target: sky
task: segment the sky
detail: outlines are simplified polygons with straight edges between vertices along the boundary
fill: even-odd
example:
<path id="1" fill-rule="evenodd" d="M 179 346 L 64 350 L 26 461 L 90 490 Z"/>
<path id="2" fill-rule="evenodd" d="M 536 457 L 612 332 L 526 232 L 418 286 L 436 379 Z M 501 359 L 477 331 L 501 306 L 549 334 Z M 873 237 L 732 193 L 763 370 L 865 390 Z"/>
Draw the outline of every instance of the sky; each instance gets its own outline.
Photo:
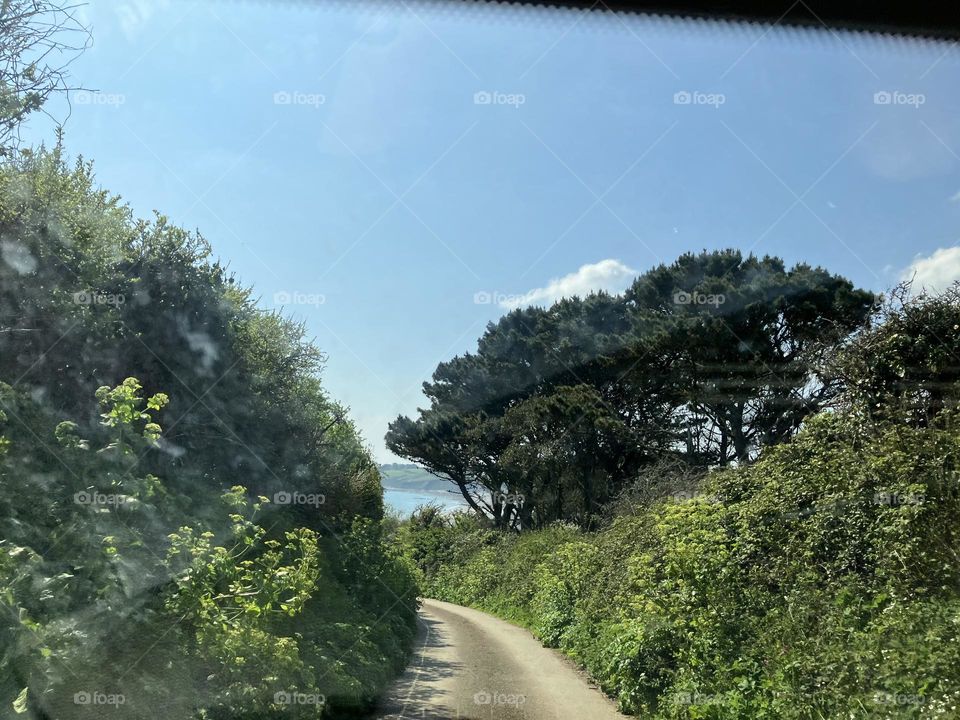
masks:
<path id="1" fill-rule="evenodd" d="M 70 68 L 77 90 L 49 107 L 65 124 L 67 153 L 93 160 L 99 184 L 120 196 L 143 218 L 159 210 L 177 224 L 200 232 L 243 283 L 254 286 L 261 304 L 301 319 L 328 358 L 323 379 L 331 395 L 344 403 L 379 461 L 396 461 L 382 443 L 389 420 L 426 404 L 420 388 L 439 362 L 473 349 L 486 324 L 515 307 L 598 290 L 621 292 L 637 274 L 686 252 L 730 247 L 825 267 L 870 290 L 885 291 L 907 275 L 934 289 L 960 277 L 960 49 L 952 45 L 837 32 L 617 16 L 579 11 L 425 2 L 305 2 L 298 0 L 93 0 L 79 10 L 94 43 Z M 29 142 L 52 138 L 48 121 L 35 120 L 25 136 Z"/>

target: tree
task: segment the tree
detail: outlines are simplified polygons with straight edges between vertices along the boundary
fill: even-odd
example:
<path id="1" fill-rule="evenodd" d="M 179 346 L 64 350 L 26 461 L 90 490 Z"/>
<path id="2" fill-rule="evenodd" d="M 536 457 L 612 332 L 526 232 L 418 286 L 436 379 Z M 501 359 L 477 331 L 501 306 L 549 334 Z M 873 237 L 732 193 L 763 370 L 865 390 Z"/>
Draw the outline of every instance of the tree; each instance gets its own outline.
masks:
<path id="1" fill-rule="evenodd" d="M 874 317 L 870 327 L 864 328 L 828 367 L 844 387 L 843 403 L 871 420 L 888 419 L 918 427 L 926 427 L 945 410 L 956 409 L 960 400 L 960 285 L 955 284 L 942 293 L 913 295 L 909 283 L 897 287 Z"/>
<path id="2" fill-rule="evenodd" d="M 626 452 L 621 458 L 595 458 L 600 465 L 617 466 L 617 485 L 635 473 L 637 462 L 644 462 L 659 451 L 667 452 L 672 441 L 670 413 L 676 402 L 658 349 L 633 333 L 630 319 L 625 316 L 622 299 L 601 293 L 583 299 L 564 300 L 549 309 L 529 308 L 512 311 L 486 329 L 476 351 L 440 364 L 423 390 L 432 401 L 416 421 L 401 417 L 392 423 L 385 439 L 393 452 L 417 462 L 457 486 L 472 509 L 488 518 L 495 527 L 531 527 L 534 522 L 533 506 L 517 502 L 534 484 L 529 462 L 520 462 L 522 439 L 514 435 L 533 431 L 519 419 L 532 419 L 536 404 L 524 408 L 526 403 L 558 391 L 565 398 L 571 387 L 594 388 L 594 394 L 584 408 L 603 407 L 605 414 L 638 438 L 643 450 Z M 577 403 L 567 398 L 563 403 L 568 409 L 566 421 L 572 427 Z M 513 461 L 504 461 L 503 454 L 512 447 Z M 539 519 L 548 516 L 541 507 Z M 594 509 L 580 515 L 585 519 Z"/>
<path id="3" fill-rule="evenodd" d="M 31 114 L 41 110 L 48 99 L 55 93 L 68 91 L 67 67 L 91 42 L 90 35 L 74 15 L 75 6 L 61 6 L 50 0 L 1 0 L 0 5 L 0 155 L 7 154 L 18 144 L 20 124 Z"/>
<path id="4" fill-rule="evenodd" d="M 127 697 L 116 717 L 155 718 L 159 708 L 173 716 L 235 717 L 289 714 L 289 707 L 275 707 L 277 693 L 299 688 L 325 696 L 334 712 L 363 709 L 403 663 L 415 633 L 415 585 L 408 569 L 383 543 L 379 523 L 383 509 L 379 474 L 343 406 L 328 397 L 319 377 L 325 355 L 307 339 L 302 325 L 257 307 L 252 290 L 240 286 L 212 256 L 206 241 L 157 217 L 152 222 L 136 220 L 119 199 L 98 188 L 88 163 L 66 168 L 60 146 L 51 152 L 21 153 L 0 167 L 0 553 L 0 704 L 38 717 L 70 717 L 79 712 L 73 693 L 93 688 Z M 327 716 L 329 708 L 320 703 L 304 708 L 303 716 Z"/>
<path id="5" fill-rule="evenodd" d="M 325 496 L 322 506 L 271 506 L 276 519 L 321 531 L 337 527 L 341 516 L 381 514 L 371 460 L 343 406 L 329 398 L 319 378 L 326 356 L 307 338 L 303 325 L 256 307 L 256 298 L 211 257 L 213 251 L 203 237 L 174 226 L 161 214 L 151 222 L 135 220 L 118 198 L 98 189 L 89 162 L 67 168 L 59 150 L 20 157 L 0 168 L 0 232 L 4 239 L 0 278 L 0 376 L 44 398 L 51 410 L 76 419 L 82 430 L 97 425 L 86 400 L 102 385 L 135 375 L 151 393 L 161 387 L 169 392 L 171 418 L 157 449 L 137 459 L 145 469 L 167 479 L 172 488 L 193 494 L 207 492 L 214 503 L 232 476 L 241 475 L 252 494 L 269 496 L 286 491 Z"/>
<path id="6" fill-rule="evenodd" d="M 487 327 L 475 351 L 440 364 L 423 390 L 431 403 L 416 420 L 400 417 L 391 424 L 386 440 L 392 450 L 456 484 L 472 508 L 500 528 L 526 528 L 563 518 L 590 528 L 604 504 L 654 462 L 679 457 L 697 468 L 751 461 L 762 446 L 782 443 L 798 430 L 804 418 L 835 402 L 841 384 L 823 372 L 823 360 L 869 317 L 877 298 L 843 278 L 803 264 L 787 270 L 780 258 L 757 258 L 729 250 L 684 255 L 671 265 L 661 265 L 639 277 L 623 297 L 600 293 L 561 300 L 549 308 L 518 308 Z"/>
<path id="7" fill-rule="evenodd" d="M 840 389 L 839 383 L 821 373 L 823 360 L 866 320 L 877 303 L 876 296 L 823 269 L 799 264 L 788 270 L 780 258 L 744 256 L 737 250 L 685 255 L 669 266 L 661 265 L 638 278 L 626 294 L 626 300 L 638 317 L 662 321 L 665 354 L 677 357 L 676 379 L 687 399 L 677 411 L 683 422 L 687 455 L 713 463 L 746 462 L 755 456 L 761 446 L 781 443 L 797 431 L 804 418 L 832 404 Z"/>
<path id="8" fill-rule="evenodd" d="M 589 385 L 563 386 L 550 395 L 533 397 L 511 408 L 504 416 L 502 423 L 510 439 L 501 460 L 514 479 L 511 492 L 503 494 L 506 510 L 514 509 L 520 528 L 541 527 L 557 520 L 568 520 L 588 528 L 593 527 L 606 504 L 621 491 L 639 467 L 653 458 L 661 448 L 632 428 L 605 402 L 595 388 Z"/>
<path id="9" fill-rule="evenodd" d="M 472 509 L 478 513 L 483 513 L 480 502 L 475 492 L 469 471 L 473 449 L 464 417 L 450 413 L 429 409 L 420 411 L 420 417 L 415 420 L 401 416 L 391 423 L 385 438 L 388 449 L 397 454 L 421 465 L 431 473 L 456 485 Z"/>

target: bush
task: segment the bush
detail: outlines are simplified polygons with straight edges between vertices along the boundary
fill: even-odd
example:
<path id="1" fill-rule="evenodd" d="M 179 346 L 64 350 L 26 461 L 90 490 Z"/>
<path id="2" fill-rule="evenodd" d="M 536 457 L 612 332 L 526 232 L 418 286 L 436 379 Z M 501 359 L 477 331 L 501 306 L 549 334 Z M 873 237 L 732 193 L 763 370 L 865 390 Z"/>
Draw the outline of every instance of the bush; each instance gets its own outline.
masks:
<path id="1" fill-rule="evenodd" d="M 423 567 L 427 594 L 496 613 L 530 628 L 546 645 L 558 647 L 581 663 L 626 712 L 658 718 L 930 718 L 954 716 L 960 689 L 960 551 L 955 520 L 960 510 L 959 436 L 948 416 L 923 425 L 866 422 L 856 413 L 826 413 L 812 419 L 793 442 L 767 451 L 755 465 L 710 473 L 699 492 L 634 505 L 597 533 L 581 533 L 562 526 L 515 536 L 474 529 L 444 528 L 447 553 L 433 568 Z"/>
<path id="2" fill-rule="evenodd" d="M 257 308 L 253 293 L 230 276 L 201 237 L 173 226 L 160 214 L 151 222 L 135 220 L 119 199 L 96 187 L 89 163 L 66 168 L 59 148 L 0 164 L 0 709 L 0 716 L 72 718 L 100 709 L 74 703 L 73 694 L 95 691 L 126 699 L 108 710 L 118 718 L 324 717 L 365 709 L 403 665 L 413 641 L 417 590 L 412 565 L 384 542 L 379 474 L 344 408 L 328 397 L 318 378 L 325 357 L 304 336 L 303 326 Z M 277 493 L 292 491 L 324 500 L 310 505 L 280 504 Z M 312 696 L 308 703 L 286 705 L 282 694 L 296 691 Z"/>
<path id="3" fill-rule="evenodd" d="M 95 692 L 124 700 L 110 710 L 118 718 L 154 718 L 158 707 L 175 717 L 330 717 L 332 712 L 366 710 L 404 665 L 414 636 L 417 590 L 409 563 L 385 544 L 378 521 L 357 517 L 340 537 L 323 538 L 306 526 L 271 534 L 262 523 L 270 504 L 267 497 L 251 500 L 243 487 L 231 488 L 216 507 L 203 507 L 203 519 L 182 513 L 186 498 L 173 496 L 157 477 L 137 474 L 135 458 L 155 445 L 162 429 L 153 419 L 166 403 L 164 394 L 142 399 L 139 382 L 130 377 L 119 386 L 97 391 L 108 435 L 101 447 L 78 434 L 76 424 L 68 420 L 55 425 L 42 408 L 7 387 L 2 389 L 6 407 L 32 422 L 28 429 L 42 442 L 58 440 L 70 473 L 53 473 L 51 459 L 15 442 L 0 443 L 0 511 L 5 537 L 0 543 L 0 688 L 12 706 L 35 717 L 74 717 L 90 708 L 75 702 L 75 696 Z M 292 708 L 283 699 L 295 691 L 315 700 Z M 42 495 L 34 491 L 39 479 L 45 484 Z"/>

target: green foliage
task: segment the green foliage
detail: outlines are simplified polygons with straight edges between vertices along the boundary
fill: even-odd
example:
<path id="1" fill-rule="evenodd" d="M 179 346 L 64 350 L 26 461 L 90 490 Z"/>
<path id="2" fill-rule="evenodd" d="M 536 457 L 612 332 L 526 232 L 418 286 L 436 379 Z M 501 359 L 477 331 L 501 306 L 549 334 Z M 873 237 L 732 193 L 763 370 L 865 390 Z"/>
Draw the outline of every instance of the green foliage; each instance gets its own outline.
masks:
<path id="1" fill-rule="evenodd" d="M 824 371 L 825 362 L 871 314 L 877 298 L 841 277 L 803 264 L 787 269 L 778 257 L 744 257 L 738 250 L 685 254 L 672 264 L 658 266 L 638 277 L 623 297 L 600 294 L 562 300 L 550 307 L 516 309 L 488 326 L 475 351 L 440 364 L 423 390 L 431 402 L 415 419 L 399 417 L 391 424 L 385 439 L 391 450 L 455 484 L 474 511 L 486 516 L 494 527 L 521 530 L 542 528 L 557 520 L 574 522 L 586 530 L 597 527 L 604 506 L 630 486 L 630 481 L 670 457 L 700 468 L 753 461 L 762 448 L 789 441 L 806 418 L 834 404 L 840 389 L 839 380 Z"/>
<path id="2" fill-rule="evenodd" d="M 409 524 L 407 545 L 425 576 L 425 594 L 482 608 L 529 627 L 545 644 L 559 648 L 580 662 L 626 712 L 654 718 L 923 718 L 954 718 L 960 697 L 960 546 L 955 520 L 960 510 L 960 475 L 956 474 L 960 437 L 947 413 L 925 427 L 885 422 L 865 424 L 858 413 L 825 413 L 811 419 L 792 442 L 766 451 L 754 465 L 711 473 L 700 491 L 634 506 L 598 532 L 585 533 L 559 525 L 516 537 L 464 524 Z"/>
<path id="3" fill-rule="evenodd" d="M 954 285 L 938 295 L 910 295 L 908 285 L 895 290 L 891 298 L 877 314 L 873 325 L 857 335 L 847 350 L 832 361 L 833 372 L 844 380 L 846 404 L 874 420 L 883 419 L 923 426 L 944 409 L 955 405 L 959 399 L 960 367 L 957 363 L 960 341 L 960 287 Z"/>
<path id="4" fill-rule="evenodd" d="M 285 542 L 264 539 L 265 530 L 252 521 L 262 504 L 247 502 L 244 487 L 235 487 L 224 497 L 232 510 L 228 546 L 214 544 L 214 533 L 186 527 L 171 535 L 166 564 L 175 582 L 164 599 L 164 611 L 177 620 L 180 631 L 190 629 L 187 659 L 212 668 L 206 679 L 205 702 L 212 714 L 234 717 L 243 713 L 279 713 L 285 708 L 276 702 L 276 694 L 292 688 L 313 688 L 313 676 L 300 657 L 298 638 L 284 634 L 279 618 L 299 616 L 315 591 L 319 579 L 317 535 L 305 527 L 285 534 Z M 322 716 L 325 702 L 310 706 L 318 718 Z"/>
<path id="5" fill-rule="evenodd" d="M 157 449 L 139 457 L 139 463 L 165 479 L 166 486 L 213 507 L 234 473 L 253 494 L 271 497 L 280 490 L 325 495 L 326 502 L 316 513 L 298 513 L 294 507 L 275 511 L 289 516 L 289 523 L 323 531 L 356 514 L 378 515 L 376 470 L 344 408 L 327 396 L 318 378 L 325 356 L 307 340 L 302 325 L 256 307 L 255 298 L 216 262 L 203 238 L 174 226 L 161 214 L 151 222 L 134 219 L 119 199 L 97 187 L 90 164 L 81 161 L 68 169 L 58 149 L 49 153 L 38 153 L 0 167 L 0 234 L 4 247 L 0 263 L 0 376 L 43 399 L 45 408 L 77 423 L 80 437 L 101 431 L 89 408 L 89 399 L 102 385 L 114 385 L 125 376 L 137 377 L 149 397 L 161 389 L 169 393 L 166 409 L 171 419 Z"/>
<path id="6" fill-rule="evenodd" d="M 65 167 L 59 149 L 0 165 L 0 568 L 0 716 L 82 718 L 103 710 L 118 718 L 330 717 L 366 709 L 402 666 L 413 640 L 417 590 L 410 564 L 387 546 L 380 527 L 383 509 L 379 474 L 343 407 L 327 397 L 318 377 L 324 355 L 305 339 L 303 326 L 257 308 L 250 290 L 240 287 L 211 256 L 207 243 L 158 216 L 151 222 L 134 220 L 121 201 L 96 187 L 89 164 Z M 108 708 L 74 703 L 75 693 L 98 693 L 114 700 Z M 281 493 L 324 499 L 312 504 L 273 502 Z"/>

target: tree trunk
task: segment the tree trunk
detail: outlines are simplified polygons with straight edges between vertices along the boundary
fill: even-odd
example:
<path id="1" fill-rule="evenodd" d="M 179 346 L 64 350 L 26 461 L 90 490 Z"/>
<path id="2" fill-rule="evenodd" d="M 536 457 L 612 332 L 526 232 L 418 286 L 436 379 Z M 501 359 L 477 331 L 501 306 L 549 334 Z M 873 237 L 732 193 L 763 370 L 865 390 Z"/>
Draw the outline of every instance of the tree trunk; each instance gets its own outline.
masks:
<path id="1" fill-rule="evenodd" d="M 732 415 L 731 429 L 733 434 L 735 457 L 739 463 L 745 462 L 749 460 L 749 450 L 747 438 L 744 432 L 743 423 L 744 404 L 741 402 L 734 405 L 734 412 Z"/>

